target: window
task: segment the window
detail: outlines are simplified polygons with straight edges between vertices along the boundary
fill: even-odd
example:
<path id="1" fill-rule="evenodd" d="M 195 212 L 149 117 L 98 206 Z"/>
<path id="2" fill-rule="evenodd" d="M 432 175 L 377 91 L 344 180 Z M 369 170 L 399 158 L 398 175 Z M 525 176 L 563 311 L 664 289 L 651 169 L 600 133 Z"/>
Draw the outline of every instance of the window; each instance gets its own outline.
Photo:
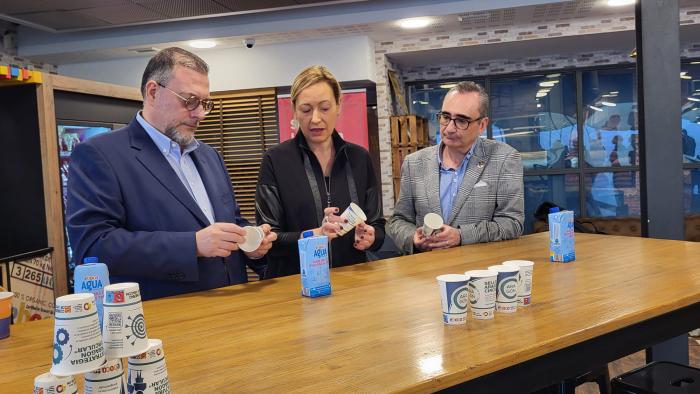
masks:
<path id="1" fill-rule="evenodd" d="M 586 201 L 585 216 L 592 217 L 607 217 L 616 216 L 620 217 L 635 216 L 640 216 L 641 212 L 639 198 L 639 183 L 637 171 L 618 171 L 616 172 L 599 172 L 586 174 L 585 178 L 586 196 Z"/>
<path id="2" fill-rule="evenodd" d="M 693 62 L 690 64 L 684 64 L 681 69 L 681 119 L 682 149 L 683 159 L 684 163 L 700 163 L 700 64 L 692 64 L 698 62 Z"/>
<path id="3" fill-rule="evenodd" d="M 524 169 L 573 168 L 578 166 L 578 153 L 574 145 L 577 133 L 575 76 L 571 73 L 555 73 L 546 75 L 531 75 L 514 78 L 494 78 L 491 83 L 490 95 L 491 99 L 492 137 L 496 140 L 508 143 L 520 152 L 523 160 Z"/>
<path id="4" fill-rule="evenodd" d="M 533 227 L 535 219 L 534 215 L 539 205 L 546 201 L 552 202 L 567 209 L 574 211 L 576 217 L 580 217 L 579 175 L 575 174 L 570 174 L 566 175 L 544 175 L 524 176 L 525 213 L 525 228 L 524 233 L 531 233 L 537 229 Z"/>
<path id="5" fill-rule="evenodd" d="M 585 163 L 591 167 L 600 167 L 633 166 L 638 164 L 637 140 L 638 136 L 638 124 L 635 82 L 636 74 L 633 68 L 582 71 L 583 115 L 585 120 L 583 128 L 584 156 Z"/>

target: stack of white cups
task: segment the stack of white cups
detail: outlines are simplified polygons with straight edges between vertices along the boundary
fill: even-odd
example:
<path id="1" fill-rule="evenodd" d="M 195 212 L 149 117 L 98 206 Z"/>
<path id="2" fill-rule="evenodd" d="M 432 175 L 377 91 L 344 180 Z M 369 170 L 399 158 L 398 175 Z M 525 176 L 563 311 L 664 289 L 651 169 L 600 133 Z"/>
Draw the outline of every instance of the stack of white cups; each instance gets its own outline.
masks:
<path id="1" fill-rule="evenodd" d="M 103 317 L 101 331 L 94 296 L 90 293 L 73 294 L 56 298 L 53 362 L 51 372 L 40 375 L 35 378 L 34 393 L 77 393 L 77 385 L 73 376 L 77 374 L 85 374 L 84 393 L 89 394 L 121 394 L 125 392 L 155 393 L 170 393 L 169 383 L 161 340 L 147 338 L 143 307 L 138 283 L 120 283 L 104 287 Z M 129 356 L 129 381 L 127 386 L 122 360 Z"/>
<path id="2" fill-rule="evenodd" d="M 532 287 L 532 281 L 534 262 L 525 260 L 508 260 L 499 265 L 490 266 L 484 270 L 473 270 L 467 271 L 463 274 L 451 274 L 441 275 L 436 278 L 439 285 L 444 323 L 450 325 L 466 323 L 467 304 L 460 301 L 464 300 L 464 294 L 468 292 L 469 307 L 472 318 L 479 320 L 488 320 L 494 318 L 495 312 L 504 313 L 514 313 L 519 308 L 531 305 Z"/>

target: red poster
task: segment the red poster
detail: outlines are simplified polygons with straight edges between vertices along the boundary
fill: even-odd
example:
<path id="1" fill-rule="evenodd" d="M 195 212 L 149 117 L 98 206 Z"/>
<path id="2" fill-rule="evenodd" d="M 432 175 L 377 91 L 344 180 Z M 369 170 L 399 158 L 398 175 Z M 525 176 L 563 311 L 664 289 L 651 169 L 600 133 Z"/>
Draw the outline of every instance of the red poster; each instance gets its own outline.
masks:
<path id="1" fill-rule="evenodd" d="M 345 140 L 356 144 L 368 149 L 368 134 L 366 104 L 366 93 L 363 89 L 362 91 L 355 91 L 343 92 L 341 102 L 340 114 L 336 123 L 336 129 Z M 280 142 L 293 138 L 291 126 L 291 121 L 293 113 L 291 106 L 291 101 L 290 97 L 278 97 L 279 130 L 280 134 Z"/>

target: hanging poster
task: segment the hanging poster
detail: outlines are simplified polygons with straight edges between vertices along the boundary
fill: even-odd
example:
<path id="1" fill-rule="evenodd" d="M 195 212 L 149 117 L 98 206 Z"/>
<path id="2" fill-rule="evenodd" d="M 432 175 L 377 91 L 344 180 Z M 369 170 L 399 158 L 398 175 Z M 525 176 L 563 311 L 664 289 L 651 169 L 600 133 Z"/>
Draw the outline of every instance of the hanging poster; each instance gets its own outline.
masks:
<path id="1" fill-rule="evenodd" d="M 345 140 L 356 144 L 368 149 L 367 101 L 365 88 L 358 90 L 348 90 L 342 92 L 340 113 L 336 125 L 336 129 Z M 296 130 L 292 128 L 292 124 L 293 112 L 291 104 L 291 99 L 289 95 L 280 95 L 278 98 L 278 111 L 280 143 L 294 137 Z"/>

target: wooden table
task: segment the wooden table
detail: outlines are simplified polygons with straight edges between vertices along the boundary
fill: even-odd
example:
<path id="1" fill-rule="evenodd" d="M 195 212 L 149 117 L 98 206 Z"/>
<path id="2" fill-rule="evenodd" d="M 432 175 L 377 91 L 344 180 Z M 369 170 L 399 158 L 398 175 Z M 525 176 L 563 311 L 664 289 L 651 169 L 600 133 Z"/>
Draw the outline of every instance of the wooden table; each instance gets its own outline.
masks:
<path id="1" fill-rule="evenodd" d="M 576 263 L 549 263 L 547 233 L 542 233 L 507 242 L 475 245 L 340 268 L 332 271 L 333 296 L 319 299 L 301 298 L 298 276 L 260 282 L 146 302 L 144 306 L 149 337 L 163 340 L 173 393 L 256 392 L 395 392 L 430 392 L 453 387 L 478 392 L 526 392 L 609 361 L 700 326 L 700 243 L 584 234 L 576 234 Z M 499 314 L 491 321 L 469 321 L 466 326 L 446 326 L 442 323 L 436 275 L 487 267 L 509 259 L 535 260 L 532 306 L 509 315 Z M 51 368 L 53 319 L 12 327 L 11 338 L 0 341 L 0 391 L 10 393 L 30 392 L 33 378 Z"/>

